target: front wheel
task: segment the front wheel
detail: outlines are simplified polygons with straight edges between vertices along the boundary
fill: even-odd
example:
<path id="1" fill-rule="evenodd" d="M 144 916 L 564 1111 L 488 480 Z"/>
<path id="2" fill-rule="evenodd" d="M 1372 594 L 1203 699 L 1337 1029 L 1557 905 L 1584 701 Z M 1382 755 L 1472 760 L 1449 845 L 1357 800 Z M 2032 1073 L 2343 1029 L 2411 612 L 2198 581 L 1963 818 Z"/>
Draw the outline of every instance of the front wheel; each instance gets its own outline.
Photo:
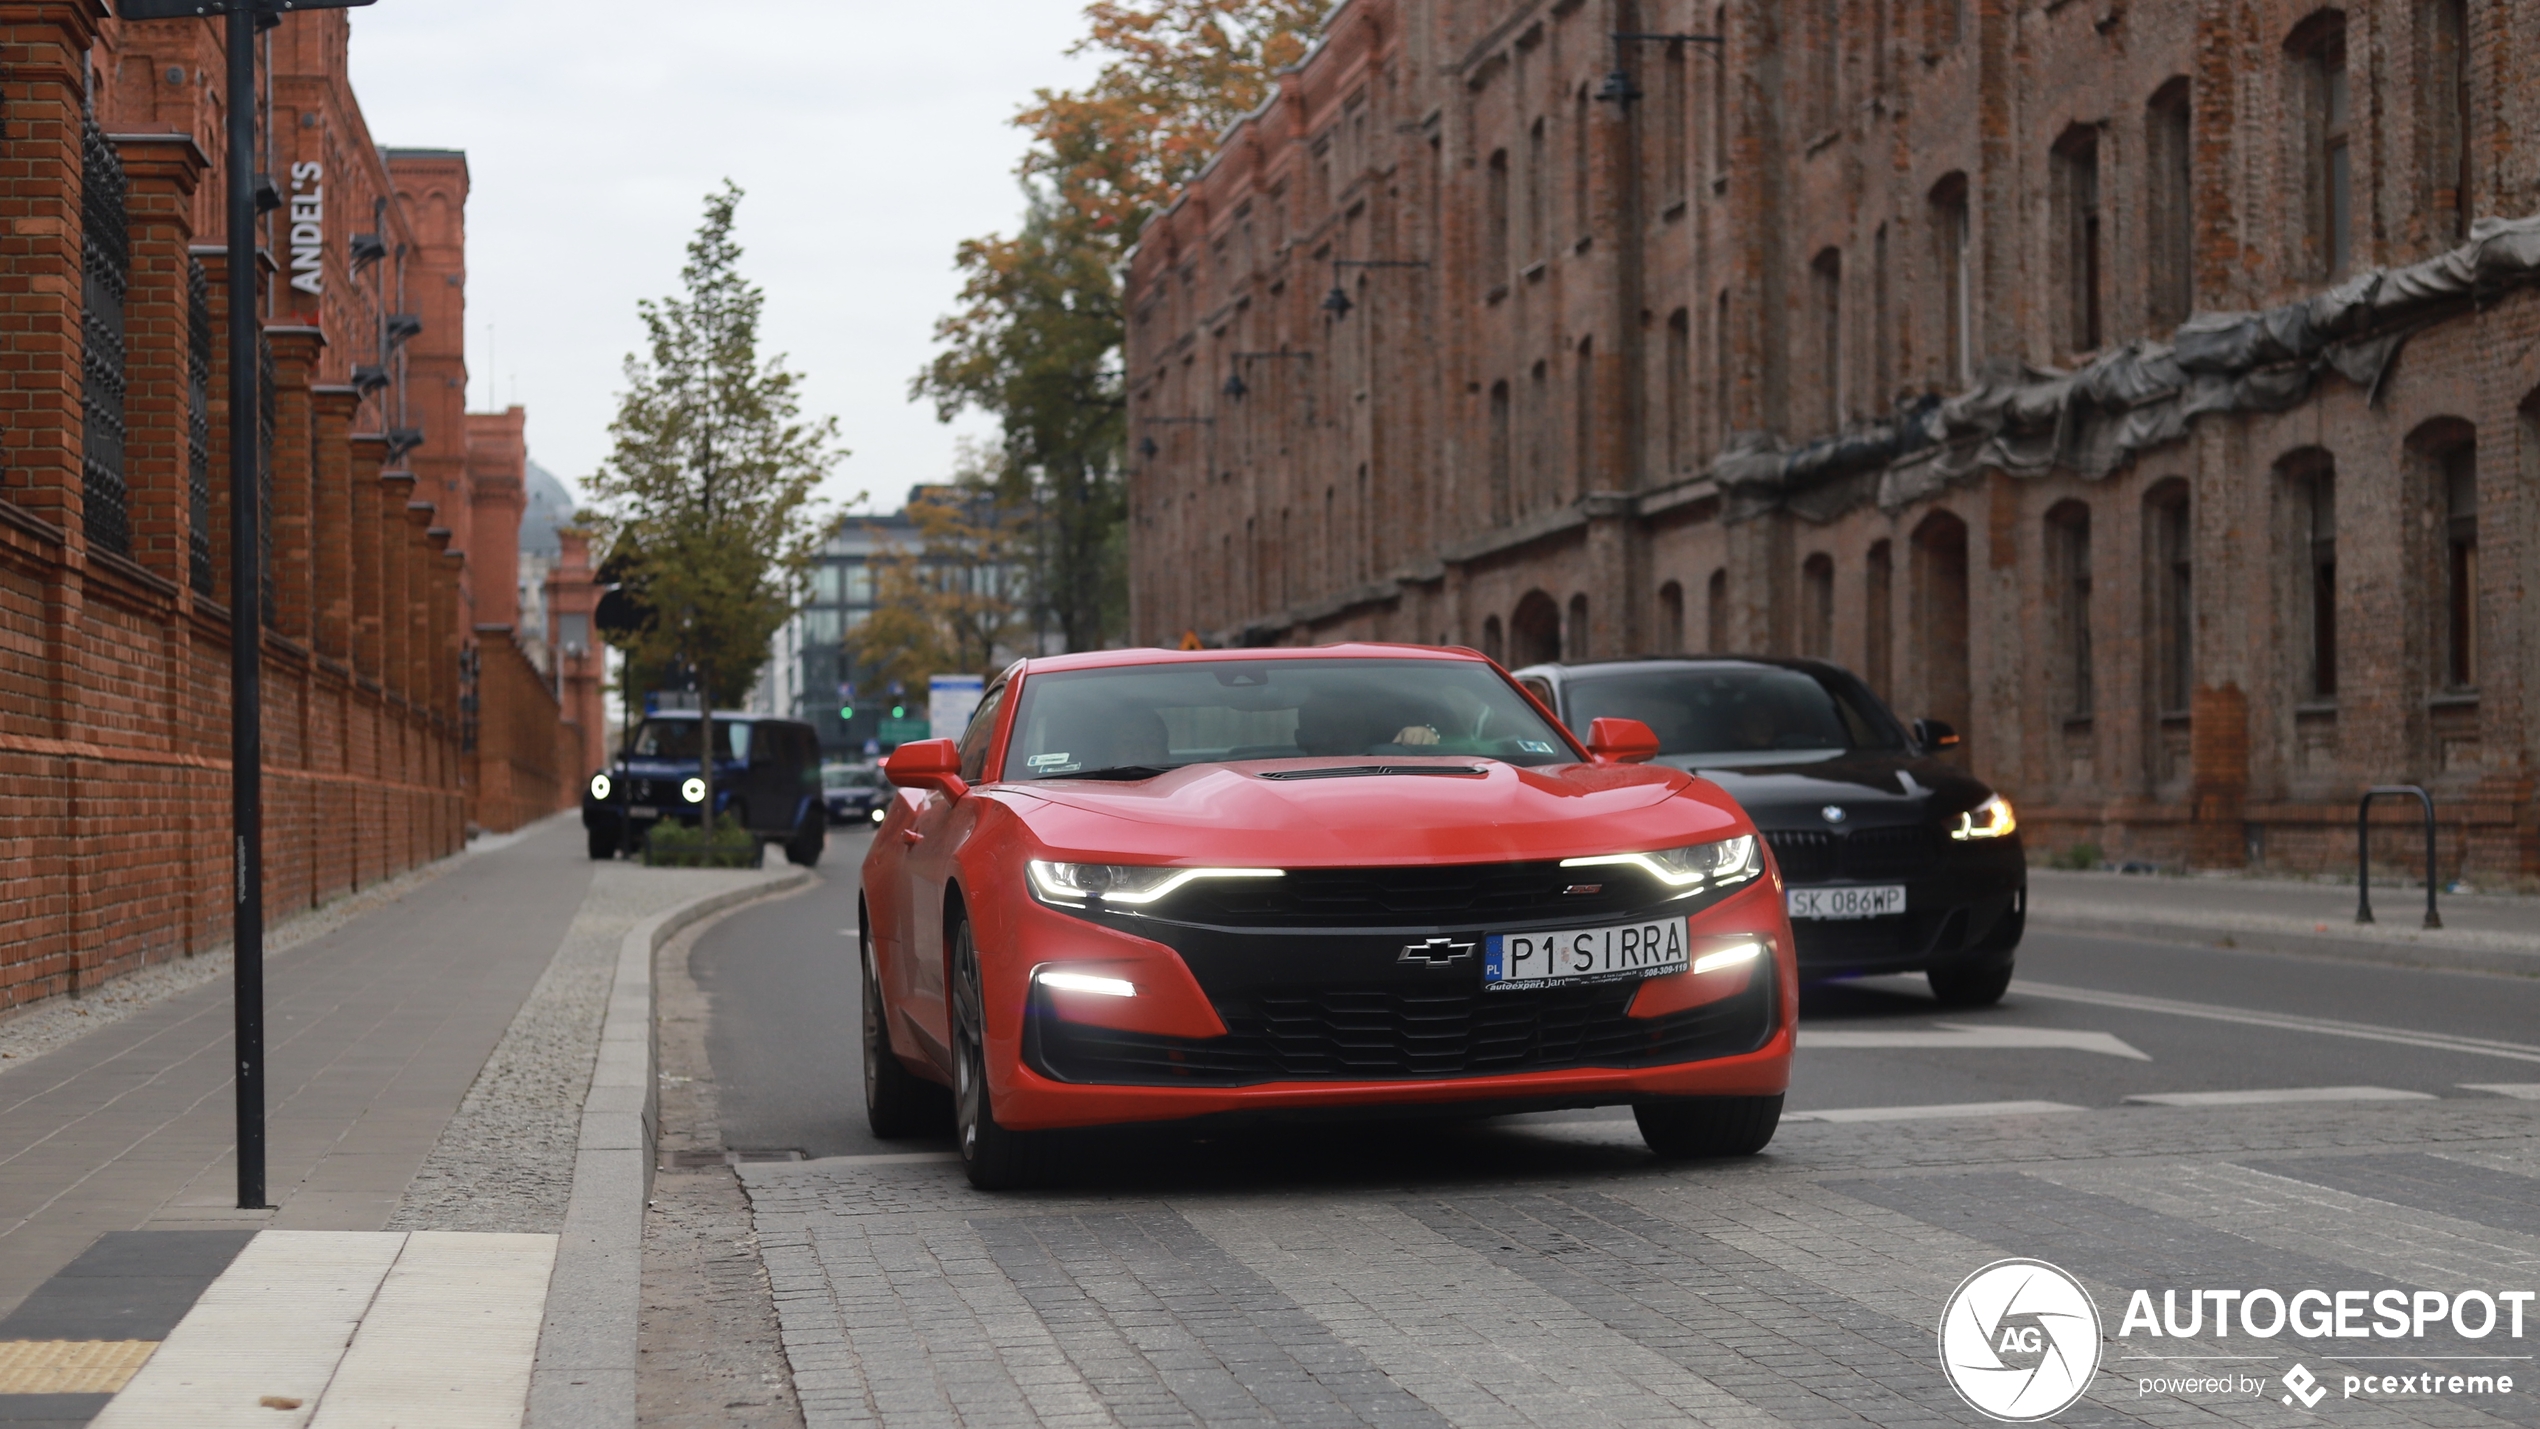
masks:
<path id="1" fill-rule="evenodd" d="M 984 1040 L 984 998 L 975 944 L 967 918 L 958 918 L 948 932 L 952 950 L 953 1031 L 955 1046 L 955 1117 L 958 1148 L 970 1184 L 982 1190 L 1018 1189 L 1036 1184 L 1047 1175 L 1048 1133 L 1017 1132 L 997 1124 L 987 1077 Z"/>
<path id="2" fill-rule="evenodd" d="M 1981 1007 L 1999 1003 L 2013 977 L 2013 964 L 2005 962 L 1998 967 L 1984 968 L 1934 968 L 1927 971 L 1927 978 L 1935 998 L 1943 1005 L 1953 1007 Z"/>
<path id="3" fill-rule="evenodd" d="M 890 1047 L 886 1008 L 882 999 L 868 928 L 860 928 L 860 959 L 862 971 L 862 1046 L 865 1100 L 869 1127 L 878 1139 L 897 1139 L 935 1133 L 943 1123 L 942 1089 L 912 1074 Z"/>
<path id="4" fill-rule="evenodd" d="M 594 827 L 587 830 L 588 850 L 589 858 L 596 861 L 614 859 L 620 850 L 621 836 L 617 829 L 610 827 Z"/>
<path id="5" fill-rule="evenodd" d="M 1759 1153 L 1775 1135 L 1784 1100 L 1781 1094 L 1751 1097 L 1701 1097 L 1635 1104 L 1633 1114 L 1647 1146 L 1659 1156 L 1670 1160 L 1743 1156 Z"/>
<path id="6" fill-rule="evenodd" d="M 784 853 L 790 863 L 806 868 L 816 867 L 825 849 L 827 829 L 825 812 L 815 807 L 804 816 L 793 835 L 784 845 Z"/>

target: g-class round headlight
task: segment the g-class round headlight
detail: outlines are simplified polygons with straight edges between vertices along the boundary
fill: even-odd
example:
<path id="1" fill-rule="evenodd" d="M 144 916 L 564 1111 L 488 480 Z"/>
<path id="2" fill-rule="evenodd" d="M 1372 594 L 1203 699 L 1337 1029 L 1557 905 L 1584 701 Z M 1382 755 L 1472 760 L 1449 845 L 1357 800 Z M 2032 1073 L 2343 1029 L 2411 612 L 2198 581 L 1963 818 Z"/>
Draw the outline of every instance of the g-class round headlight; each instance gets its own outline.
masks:
<path id="1" fill-rule="evenodd" d="M 610 797 L 613 787 L 612 781 L 606 772 L 593 774 L 589 784 L 589 792 L 594 800 L 605 801 Z"/>
<path id="2" fill-rule="evenodd" d="M 705 784 L 701 777 L 691 777 L 683 782 L 681 789 L 682 796 L 688 803 L 702 803 L 705 797 Z"/>

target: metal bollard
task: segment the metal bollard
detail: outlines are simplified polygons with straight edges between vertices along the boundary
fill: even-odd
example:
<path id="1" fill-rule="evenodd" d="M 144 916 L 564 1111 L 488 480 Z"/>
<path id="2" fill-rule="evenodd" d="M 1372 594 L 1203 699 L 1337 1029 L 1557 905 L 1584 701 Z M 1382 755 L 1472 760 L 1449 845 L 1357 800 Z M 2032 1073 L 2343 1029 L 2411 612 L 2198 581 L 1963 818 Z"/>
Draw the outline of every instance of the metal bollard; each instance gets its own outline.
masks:
<path id="1" fill-rule="evenodd" d="M 2370 924 L 2376 922 L 2369 900 L 2369 808 L 2376 795 L 2413 796 L 2420 802 L 2423 811 L 2426 849 L 2425 869 L 2426 889 L 2426 910 L 2423 927 L 2436 930 L 2443 926 L 2436 904 L 2438 878 L 2436 828 L 2433 802 L 2428 792 L 2420 786 L 2372 786 L 2363 794 L 2358 807 L 2358 903 L 2357 924 Z"/>

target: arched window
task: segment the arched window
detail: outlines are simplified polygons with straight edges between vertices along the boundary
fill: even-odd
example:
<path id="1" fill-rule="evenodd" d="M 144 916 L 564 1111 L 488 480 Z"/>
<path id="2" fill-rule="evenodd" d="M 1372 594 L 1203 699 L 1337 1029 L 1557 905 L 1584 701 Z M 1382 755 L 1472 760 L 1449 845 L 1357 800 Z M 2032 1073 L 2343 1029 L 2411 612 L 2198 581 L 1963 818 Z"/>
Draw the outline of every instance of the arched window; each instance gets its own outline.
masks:
<path id="1" fill-rule="evenodd" d="M 1529 591 L 1520 600 L 1511 617 L 1509 629 L 1510 665 L 1514 668 L 1557 661 L 1561 658 L 1561 619 L 1558 607 L 1549 595 L 1539 589 Z"/>
<path id="2" fill-rule="evenodd" d="M 1934 266 L 1938 276 L 1945 382 L 1961 386 L 1972 385 L 1974 369 L 1972 250 L 1968 183 L 1964 173 L 1951 173 L 1933 187 L 1927 206 L 1935 245 Z"/>
<path id="3" fill-rule="evenodd" d="M 2104 281 L 2103 234 L 2100 210 L 2098 136 L 2095 127 L 2075 125 L 2057 142 L 2052 155 L 2053 197 L 2059 238 L 2053 264 L 2063 287 L 2062 334 L 2064 350 L 2075 354 L 2096 351 L 2104 339 L 2102 300 Z"/>
<path id="4" fill-rule="evenodd" d="M 1671 580 L 1664 583 L 1657 592 L 1658 616 L 1658 653 L 1670 655 L 1684 654 L 1685 624 L 1684 595 L 1681 583 Z"/>
<path id="5" fill-rule="evenodd" d="M 1589 598 L 1582 592 L 1571 596 L 1568 609 L 1568 619 L 1564 629 L 1564 659 L 1574 663 L 1594 658 L 1594 644 L 1589 622 Z"/>
<path id="6" fill-rule="evenodd" d="M 1810 283 L 1815 366 L 1819 393 L 1819 420 L 1824 431 L 1829 433 L 1841 427 L 1845 405 L 1842 282 L 1842 256 L 1839 249 L 1828 247 L 1811 262 Z"/>
<path id="7" fill-rule="evenodd" d="M 2194 303 L 2193 170 L 2191 86 L 2184 76 L 2171 79 L 2156 92 L 2147 108 L 2145 172 L 2150 321 L 2160 332 L 2175 328 L 2192 314 Z"/>
<path id="8" fill-rule="evenodd" d="M 2427 605 L 2431 612 L 2432 686 L 2458 694 L 2476 690 L 2480 676 L 2478 499 L 2478 449 L 2475 427 L 2459 418 L 2442 418 L 2420 425 L 2407 442 L 2433 538 L 2428 556 Z"/>
<path id="9" fill-rule="evenodd" d="M 2154 712 L 2164 717 L 2189 713 L 2194 682 L 2193 550 L 2189 486 L 2184 479 L 2172 478 L 2156 483 L 2145 497 L 2145 564 L 2144 579 L 2147 676 Z"/>
<path id="10" fill-rule="evenodd" d="M 1501 287 L 1508 283 L 1510 275 L 1510 225 L 1509 164 L 1507 150 L 1501 149 L 1491 153 L 1487 167 L 1486 277 L 1493 287 Z"/>
<path id="11" fill-rule="evenodd" d="M 1494 383 L 1489 392 L 1488 466 L 1490 514 L 1494 524 L 1505 524 L 1511 517 L 1511 421 L 1509 384 L 1502 380 Z"/>
<path id="12" fill-rule="evenodd" d="M 1664 378 L 1665 450 L 1667 470 L 1671 473 L 1683 470 L 1689 462 L 1691 449 L 1690 408 L 1692 393 L 1690 316 L 1688 308 L 1678 307 L 1667 321 Z"/>
<path id="13" fill-rule="evenodd" d="M 1499 617 L 1495 614 L 1488 617 L 1484 622 L 1481 639 L 1482 653 L 1495 662 L 1504 662 L 1504 637 L 1502 623 Z"/>
<path id="14" fill-rule="evenodd" d="M 2308 448 L 2288 455 L 2278 463 L 2291 540 L 2287 543 L 2296 563 L 2290 626 L 2301 635 L 2295 666 L 2297 695 L 2309 701 L 2333 701 L 2338 694 L 2338 591 L 2336 476 L 2333 458 L 2324 449 Z"/>
<path id="15" fill-rule="evenodd" d="M 2296 68 L 2296 107 L 2313 271 L 2326 280 L 2345 276 L 2354 262 L 2354 178 L 2350 142 L 2352 103 L 2348 74 L 2345 17 L 2341 11 L 2322 9 L 2295 29 L 2287 44 Z"/>
<path id="16" fill-rule="evenodd" d="M 2420 0 L 2418 33 L 2420 125 L 2424 201 L 2431 237 L 2439 245 L 2465 240 L 2472 210 L 2470 148 L 2472 121 L 2473 71 L 2470 63 L 2467 0 Z"/>
<path id="17" fill-rule="evenodd" d="M 1910 627 L 1916 637 L 1914 683 L 1925 715 L 1944 720 L 1966 734 L 1971 710 L 1968 527 L 1958 516 L 1945 510 L 1930 512 L 1916 528 L 1913 537 L 1913 609 Z"/>
<path id="18" fill-rule="evenodd" d="M 1725 654 L 1731 651 L 1728 576 L 1724 568 L 1712 572 L 1706 583 L 1705 648 L 1708 653 Z"/>
<path id="19" fill-rule="evenodd" d="M 1891 542 L 1882 539 L 1870 547 L 1865 564 L 1865 675 L 1873 690 L 1883 699 L 1893 698 L 1892 642 L 1893 555 Z"/>

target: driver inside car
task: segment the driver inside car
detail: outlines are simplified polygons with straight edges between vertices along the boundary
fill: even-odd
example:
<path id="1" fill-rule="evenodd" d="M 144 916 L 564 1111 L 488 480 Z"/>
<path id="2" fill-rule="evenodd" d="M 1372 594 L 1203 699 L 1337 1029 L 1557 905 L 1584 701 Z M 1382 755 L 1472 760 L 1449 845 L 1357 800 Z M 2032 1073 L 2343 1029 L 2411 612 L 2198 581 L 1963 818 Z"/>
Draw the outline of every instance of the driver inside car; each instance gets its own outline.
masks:
<path id="1" fill-rule="evenodd" d="M 1295 736 L 1296 746 L 1311 755 L 1356 755 L 1382 752 L 1381 746 L 1412 747 L 1437 745 L 1441 737 L 1435 727 L 1401 706 L 1383 707 L 1368 699 L 1318 696 L 1299 707 Z"/>

